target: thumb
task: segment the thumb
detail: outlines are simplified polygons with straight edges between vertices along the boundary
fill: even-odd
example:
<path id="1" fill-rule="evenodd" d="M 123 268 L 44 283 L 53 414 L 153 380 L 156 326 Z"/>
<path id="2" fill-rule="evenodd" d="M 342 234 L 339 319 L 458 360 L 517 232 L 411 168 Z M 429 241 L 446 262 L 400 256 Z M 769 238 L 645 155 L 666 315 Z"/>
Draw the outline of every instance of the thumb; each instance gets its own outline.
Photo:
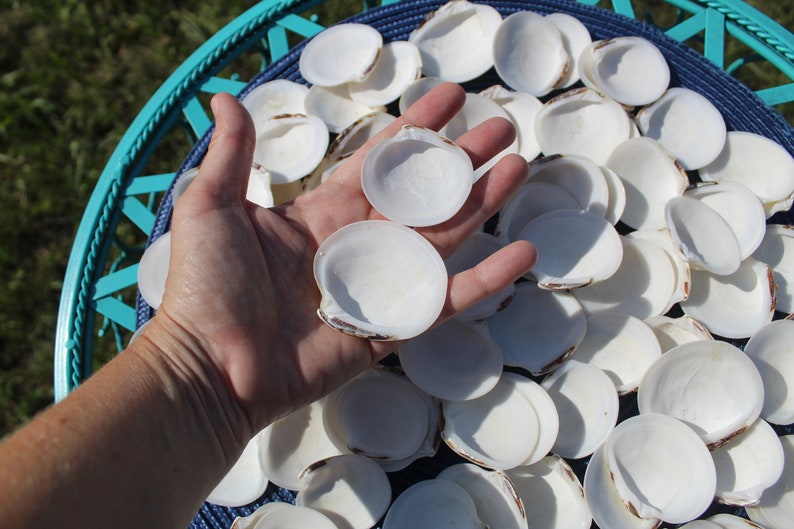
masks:
<path id="1" fill-rule="evenodd" d="M 219 93 L 212 98 L 211 105 L 216 121 L 206 156 L 200 167 L 199 175 L 189 188 L 188 192 L 200 193 L 216 207 L 222 204 L 239 203 L 244 196 L 251 167 L 255 145 L 255 131 L 250 115 L 234 96 L 227 93 Z"/>

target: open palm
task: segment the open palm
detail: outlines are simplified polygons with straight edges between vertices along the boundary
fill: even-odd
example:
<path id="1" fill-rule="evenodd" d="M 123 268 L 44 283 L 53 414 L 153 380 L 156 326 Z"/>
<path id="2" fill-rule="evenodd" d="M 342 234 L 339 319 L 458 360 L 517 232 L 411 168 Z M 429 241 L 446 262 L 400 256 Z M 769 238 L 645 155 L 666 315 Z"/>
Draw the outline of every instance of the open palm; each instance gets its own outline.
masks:
<path id="1" fill-rule="evenodd" d="M 321 298 L 312 274 L 312 262 L 318 245 L 340 227 L 359 220 L 383 218 L 369 205 L 360 188 L 359 171 L 364 155 L 378 140 L 393 135 L 406 123 L 439 130 L 460 108 L 466 98 L 460 86 L 449 84 L 438 87 L 411 107 L 403 116 L 352 156 L 325 184 L 289 203 L 265 210 L 246 202 L 243 197 L 254 147 L 254 130 L 246 111 L 229 94 L 219 94 L 212 102 L 218 123 L 200 173 L 174 211 L 171 266 L 163 302 L 158 312 L 159 327 L 205 356 L 227 384 L 233 398 L 242 406 L 252 433 L 289 411 L 324 395 L 395 350 L 395 343 L 375 342 L 345 335 L 325 325 L 316 314 Z M 446 257 L 500 206 L 527 177 L 527 163 L 518 156 L 506 156 L 475 185 L 466 204 L 454 218 L 442 224 L 418 230 Z M 446 303 L 439 320 L 446 319 L 518 278 L 534 263 L 537 254 L 530 244 L 522 242 L 507 247 L 473 269 L 450 278 Z M 514 137 L 513 127 L 505 120 L 492 119 L 456 140 L 469 154 L 476 168 L 510 144 Z"/>

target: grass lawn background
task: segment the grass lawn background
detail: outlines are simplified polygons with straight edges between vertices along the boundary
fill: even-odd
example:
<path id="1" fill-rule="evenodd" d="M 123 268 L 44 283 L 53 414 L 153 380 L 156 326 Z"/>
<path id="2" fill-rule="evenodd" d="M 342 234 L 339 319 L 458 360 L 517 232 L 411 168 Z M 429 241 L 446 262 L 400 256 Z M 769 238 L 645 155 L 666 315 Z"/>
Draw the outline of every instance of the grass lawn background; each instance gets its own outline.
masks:
<path id="1" fill-rule="evenodd" d="M 113 0 L 0 0 L 0 225 L 0 436 L 12 431 L 52 401 L 53 345 L 60 291 L 72 241 L 84 207 L 107 159 L 126 129 L 154 91 L 183 60 L 216 31 L 255 2 L 232 0 L 217 2 L 195 0 L 144 2 Z M 753 4 L 789 29 L 794 28 L 794 1 L 752 0 Z M 755 88 L 763 86 L 779 74 L 756 63 L 743 68 L 741 79 Z M 789 122 L 794 122 L 794 110 L 784 109 Z M 652 7 L 661 2 L 646 2 Z"/>

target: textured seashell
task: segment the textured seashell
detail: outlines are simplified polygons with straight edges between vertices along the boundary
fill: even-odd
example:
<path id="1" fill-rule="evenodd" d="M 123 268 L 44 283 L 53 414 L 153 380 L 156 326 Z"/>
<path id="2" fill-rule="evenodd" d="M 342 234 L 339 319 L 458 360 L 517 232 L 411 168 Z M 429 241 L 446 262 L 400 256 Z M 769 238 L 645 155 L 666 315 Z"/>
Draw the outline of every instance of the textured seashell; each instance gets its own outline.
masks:
<path id="1" fill-rule="evenodd" d="M 552 448 L 552 452 L 566 458 L 577 459 L 591 455 L 604 441 L 615 426 L 619 409 L 618 396 L 613 382 L 603 371 L 595 366 L 574 360 L 568 360 L 545 378 L 541 384 L 548 393 L 557 408 L 560 427 L 556 442 Z"/>
<path id="2" fill-rule="evenodd" d="M 705 97 L 690 89 L 679 87 L 669 88 L 655 103 L 641 109 L 637 114 L 636 122 L 642 135 L 656 140 L 679 161 L 686 170 L 696 170 L 709 164 L 719 155 L 724 146 L 727 132 L 725 123 L 718 109 Z"/>
<path id="3" fill-rule="evenodd" d="M 361 167 L 361 183 L 364 194 L 376 210 L 390 220 L 409 226 L 431 226 L 448 220 L 459 210 L 469 196 L 473 181 L 473 172 L 471 160 L 463 149 L 429 129 L 413 126 L 405 126 L 398 134 L 377 144 L 367 154 Z"/>
<path id="4" fill-rule="evenodd" d="M 409 36 L 409 41 L 414 43 L 420 49 L 422 60 L 422 70 L 425 76 L 434 77 L 453 82 L 465 82 L 480 76 L 493 66 L 492 48 L 495 34 L 502 21 L 501 14 L 494 8 L 486 4 L 471 3 L 466 0 L 453 0 L 443 5 L 428 15 L 425 19 Z"/>
<path id="5" fill-rule="evenodd" d="M 447 276 L 443 261 L 434 247 L 415 231 L 390 221 L 361 221 L 346 226 L 331 235 L 319 247 L 314 260 L 314 273 L 322 298 L 318 314 L 328 325 L 347 334 L 382 340 L 407 339 L 422 333 L 436 321 L 446 300 Z"/>
<path id="6" fill-rule="evenodd" d="M 383 43 L 382 35 L 374 27 L 364 24 L 344 23 L 329 27 L 314 36 L 307 44 L 301 53 L 298 66 L 302 77 L 311 84 L 326 87 L 332 87 L 351 82 L 360 82 L 367 78 L 377 62 Z"/>
<path id="7" fill-rule="evenodd" d="M 677 418 L 691 427 L 708 446 L 717 447 L 743 431 L 759 417 L 764 398 L 764 391 L 761 377 L 749 357 L 738 348 L 724 341 L 700 341 L 683 344 L 662 355 L 648 370 L 640 383 L 637 400 L 640 413 L 661 413 Z"/>

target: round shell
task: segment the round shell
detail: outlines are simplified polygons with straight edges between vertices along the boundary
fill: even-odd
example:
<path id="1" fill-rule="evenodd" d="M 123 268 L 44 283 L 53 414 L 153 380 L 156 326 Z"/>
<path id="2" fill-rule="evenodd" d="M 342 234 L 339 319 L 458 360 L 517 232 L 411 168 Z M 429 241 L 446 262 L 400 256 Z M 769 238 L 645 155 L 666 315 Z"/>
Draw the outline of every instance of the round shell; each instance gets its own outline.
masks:
<path id="1" fill-rule="evenodd" d="M 299 70 L 304 79 L 314 85 L 332 87 L 351 82 L 360 82 L 367 78 L 379 57 L 383 43 L 382 35 L 373 27 L 365 24 L 343 23 L 325 29 L 311 39 L 301 53 L 299 60 Z"/>
<path id="2" fill-rule="evenodd" d="M 305 101 L 307 113 L 319 118 L 324 122 L 331 133 L 341 133 L 365 115 L 378 111 L 382 111 L 384 107 L 374 107 L 357 103 L 351 99 L 348 84 L 332 87 L 324 87 L 317 85 L 312 86 L 308 91 Z"/>
<path id="3" fill-rule="evenodd" d="M 790 348 L 794 340 L 794 321 L 786 319 L 768 323 L 752 336 L 746 345 L 745 351 L 757 368 L 763 381 L 764 389 L 764 401 L 761 417 L 774 424 L 785 425 L 794 422 L 794 394 L 791 390 L 794 385 L 794 364 L 791 360 Z"/>
<path id="4" fill-rule="evenodd" d="M 613 382 L 603 371 L 595 366 L 569 359 L 544 379 L 541 385 L 548 392 L 558 411 L 560 428 L 552 452 L 566 458 L 576 459 L 591 455 L 604 441 L 616 425 L 619 408 L 618 396 Z"/>
<path id="5" fill-rule="evenodd" d="M 579 19 L 566 13 L 558 12 L 554 12 L 545 16 L 546 20 L 552 22 L 560 32 L 570 63 L 566 69 L 565 74 L 558 84 L 555 88 L 568 88 L 574 84 L 580 79 L 579 70 L 579 58 L 584 50 L 591 44 L 592 39 L 588 29 Z"/>
<path id="6" fill-rule="evenodd" d="M 595 88 L 614 100 L 626 106 L 647 105 L 658 99 L 668 87 L 670 80 L 670 72 L 666 60 L 655 44 L 644 38 L 632 36 L 624 36 L 594 42 L 584 50 L 581 54 L 592 54 L 591 77 L 583 80 L 591 80 Z"/>
<path id="7" fill-rule="evenodd" d="M 259 498 L 265 491 L 269 482 L 261 463 L 259 454 L 263 436 L 261 431 L 249 441 L 236 462 L 206 498 L 208 502 L 228 507 L 237 507 L 249 504 Z"/>
<path id="8" fill-rule="evenodd" d="M 794 515 L 794 435 L 785 435 L 780 437 L 784 452 L 785 465 L 781 478 L 765 491 L 757 505 L 746 507 L 746 512 L 751 520 L 769 529 L 783 529 L 789 526 Z"/>
<path id="9" fill-rule="evenodd" d="M 662 413 L 678 419 L 690 426 L 708 446 L 717 447 L 743 431 L 758 418 L 763 403 L 764 395 L 762 379 L 749 357 L 736 347 L 722 341 L 700 341 L 683 344 L 662 355 L 647 371 L 640 384 L 637 401 L 640 413 Z"/>
<path id="10" fill-rule="evenodd" d="M 339 529 L 369 529 L 375 525 L 387 511 L 391 501 L 391 486 L 385 471 L 373 461 L 365 457 L 351 454 L 337 456 L 322 460 L 310 466 L 303 474 L 301 487 L 295 498 L 295 505 L 311 508 L 327 516 Z"/>
<path id="11" fill-rule="evenodd" d="M 589 158 L 598 165 L 605 165 L 610 154 L 617 146 L 631 137 L 631 121 L 623 107 L 612 99 L 606 98 L 591 88 L 581 88 L 566 92 L 546 102 L 536 117 L 535 126 L 536 137 L 544 155 L 559 154 L 579 154 Z"/>
<path id="12" fill-rule="evenodd" d="M 242 98 L 241 103 L 251 115 L 255 128 L 274 116 L 288 114 L 306 114 L 305 99 L 308 92 L 308 87 L 296 82 L 284 79 L 275 79 L 263 83 L 255 87 Z"/>
<path id="13" fill-rule="evenodd" d="M 638 111 L 636 121 L 643 136 L 655 139 L 680 162 L 686 170 L 696 170 L 712 162 L 719 154 L 724 146 L 727 132 L 725 123 L 719 110 L 705 97 L 690 89 L 679 87 L 669 88 L 656 102 Z"/>
<path id="14" fill-rule="evenodd" d="M 553 23 L 541 15 L 530 11 L 518 11 L 506 17 L 496 31 L 493 46 L 493 56 L 496 72 L 506 85 L 515 90 L 525 92 L 538 97 L 547 94 L 562 81 L 569 64 L 569 58 L 559 30 Z"/>
<path id="15" fill-rule="evenodd" d="M 540 147 L 535 136 L 535 117 L 544 104 L 538 98 L 528 93 L 511 91 L 500 85 L 494 85 L 484 90 L 480 94 L 497 102 L 509 115 L 516 130 L 518 146 L 518 153 L 528 161 L 532 160 L 540 154 Z"/>
<path id="16" fill-rule="evenodd" d="M 609 196 L 610 192 L 603 172 L 594 162 L 585 156 L 575 155 L 555 155 L 542 158 L 531 163 L 530 168 L 530 182 L 544 182 L 558 186 L 575 198 L 580 208 L 604 217 L 609 206 Z"/>
<path id="17" fill-rule="evenodd" d="M 414 126 L 405 126 L 398 134 L 379 143 L 366 154 L 361 171 L 361 183 L 364 194 L 376 210 L 390 220 L 409 226 L 431 226 L 449 219 L 459 210 L 469 196 L 473 181 L 473 170 L 470 159 L 463 149 L 431 130 Z"/>
<path id="18" fill-rule="evenodd" d="M 352 83 L 348 86 L 351 99 L 361 104 L 374 107 L 388 104 L 398 99 L 408 86 L 421 76 L 422 62 L 419 51 L 415 44 L 407 41 L 394 41 L 384 45 L 374 68 L 364 81 Z"/>
<path id="19" fill-rule="evenodd" d="M 492 389 L 499 380 L 503 367 L 502 353 L 495 341 L 490 338 L 485 327 L 468 323 L 455 319 L 451 319 L 443 324 L 425 332 L 401 345 L 399 351 L 400 363 L 406 374 L 418 387 L 434 397 L 447 400 L 468 400 L 482 396 Z"/>
<path id="20" fill-rule="evenodd" d="M 231 529 L 280 529 L 286 527 L 310 527 L 314 529 L 340 529 L 331 520 L 321 513 L 311 508 L 278 502 L 264 504 L 248 516 L 235 519 Z"/>
<path id="21" fill-rule="evenodd" d="M 692 269 L 692 288 L 688 299 L 680 303 L 684 313 L 702 322 L 711 333 L 727 338 L 748 338 L 773 319 L 775 305 L 775 287 L 771 270 L 767 265 L 748 257 L 734 274 L 719 276 L 703 270 Z"/>
<path id="22" fill-rule="evenodd" d="M 759 246 L 753 254 L 753 258 L 770 266 L 774 275 L 774 281 L 777 288 L 777 302 L 776 309 L 787 314 L 794 313 L 794 231 L 793 227 L 773 224 L 767 226 L 762 240 Z"/>
<path id="23" fill-rule="evenodd" d="M 673 266 L 676 276 L 676 286 L 670 301 L 670 306 L 685 299 L 689 296 L 691 285 L 691 275 L 689 262 L 687 261 L 671 238 L 669 230 L 636 230 L 625 235 L 624 238 L 629 239 L 642 239 L 652 243 L 664 251 Z"/>
<path id="24" fill-rule="evenodd" d="M 619 424 L 604 443 L 604 460 L 613 477 L 614 485 L 618 495 L 630 511 L 642 518 L 663 520 L 672 523 L 684 523 L 697 517 L 709 507 L 714 496 L 716 485 L 716 473 L 711 455 L 698 436 L 687 426 L 673 417 L 659 414 L 642 414 L 628 419 Z"/>
<path id="25" fill-rule="evenodd" d="M 527 181 L 510 199 L 500 210 L 495 231 L 497 238 L 505 244 L 518 240 L 519 233 L 529 222 L 547 212 L 559 209 L 581 209 L 579 202 L 560 186 L 539 181 Z"/>
<path id="26" fill-rule="evenodd" d="M 584 337 L 586 326 L 586 316 L 580 305 L 571 294 L 563 291 L 551 291 L 542 289 L 532 282 L 521 282 L 516 285 L 516 296 L 510 305 L 487 320 L 494 340 L 498 343 L 502 351 L 505 365 L 521 367 L 536 375 L 550 372 L 567 358 Z"/>
<path id="27" fill-rule="evenodd" d="M 319 164 L 325 155 L 329 142 L 328 128 L 319 117 L 300 114 L 275 116 L 263 123 L 257 130 L 256 145 L 253 158 L 254 163 L 269 171 L 272 184 L 284 184 L 296 181 L 312 172 Z"/>
<path id="28" fill-rule="evenodd" d="M 553 290 L 577 288 L 608 279 L 620 266 L 623 250 L 620 237 L 613 225 L 600 216 L 587 211 L 568 209 L 563 209 L 546 213 L 533 220 L 523 228 L 519 234 L 519 238 L 533 243 L 538 248 L 538 260 L 530 272 L 541 287 Z"/>
<path id="29" fill-rule="evenodd" d="M 342 332 L 371 339 L 391 340 L 411 338 L 423 332 L 436 321 L 446 300 L 447 274 L 443 261 L 434 247 L 423 237 L 413 230 L 389 221 L 361 221 L 346 226 L 335 232 L 320 245 L 314 259 L 314 273 L 322 298 L 318 313 L 323 321 Z"/>
<path id="30" fill-rule="evenodd" d="M 383 529 L 403 529 L 409 527 L 413 529 L 436 529 L 444 527 L 452 527 L 462 529 L 487 529 L 487 527 L 478 517 L 475 503 L 465 489 L 453 481 L 442 479 L 430 479 L 413 484 L 398 496 L 387 513 L 383 523 Z"/>
<path id="31" fill-rule="evenodd" d="M 446 3 L 429 15 L 409 36 L 409 41 L 414 43 L 420 50 L 424 75 L 454 82 L 465 82 L 480 76 L 493 66 L 492 48 L 495 34 L 502 21 L 502 17 L 496 9 L 488 5 L 471 3 L 465 0 L 455 0 Z"/>

